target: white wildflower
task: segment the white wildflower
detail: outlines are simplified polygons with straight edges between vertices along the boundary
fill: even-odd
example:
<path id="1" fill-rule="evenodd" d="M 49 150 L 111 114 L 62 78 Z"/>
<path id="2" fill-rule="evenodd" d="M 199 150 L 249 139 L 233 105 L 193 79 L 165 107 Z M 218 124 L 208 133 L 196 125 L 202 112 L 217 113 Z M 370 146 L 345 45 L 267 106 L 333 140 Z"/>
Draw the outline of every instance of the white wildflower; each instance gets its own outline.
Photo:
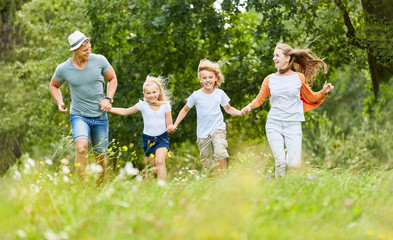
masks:
<path id="1" fill-rule="evenodd" d="M 51 230 L 47 231 L 44 233 L 45 238 L 48 240 L 58 240 L 57 235 L 56 233 L 55 233 Z"/>
<path id="2" fill-rule="evenodd" d="M 133 166 L 131 162 L 127 162 L 124 168 L 124 169 L 128 176 L 129 175 L 137 175 L 139 173 L 138 169 L 133 168 Z"/>
<path id="3" fill-rule="evenodd" d="M 63 173 L 65 174 L 69 174 L 70 172 L 70 170 L 68 166 L 62 166 L 61 168 Z"/>
<path id="4" fill-rule="evenodd" d="M 30 164 L 26 163 L 24 165 L 24 170 L 22 171 L 26 174 L 29 174 L 30 172 L 30 167 L 31 169 Z"/>
<path id="5" fill-rule="evenodd" d="M 61 238 L 59 239 L 69 239 L 68 234 L 66 232 L 62 231 L 57 235 Z"/>
<path id="6" fill-rule="evenodd" d="M 87 170 L 92 172 L 93 173 L 102 173 L 103 171 L 103 170 L 102 166 L 98 164 L 93 163 L 87 166 Z"/>
<path id="7" fill-rule="evenodd" d="M 53 165 L 53 161 L 50 159 L 49 158 L 45 158 L 45 163 L 49 165 Z"/>
<path id="8" fill-rule="evenodd" d="M 63 177 L 63 181 L 67 183 L 68 181 L 69 183 L 69 179 L 66 175 L 64 176 Z"/>
<path id="9" fill-rule="evenodd" d="M 163 180 L 159 180 L 161 179 L 157 180 L 157 184 L 162 187 L 165 186 L 166 182 Z"/>
<path id="10" fill-rule="evenodd" d="M 41 192 L 40 191 L 40 187 L 34 184 L 32 184 L 31 187 L 31 189 L 35 191 L 37 193 Z"/>
<path id="11" fill-rule="evenodd" d="M 136 179 L 138 182 L 142 182 L 143 181 L 143 177 L 141 175 L 137 175 Z"/>
<path id="12" fill-rule="evenodd" d="M 62 158 L 60 161 L 62 164 L 67 165 L 69 164 L 69 160 L 65 158 Z"/>
<path id="13" fill-rule="evenodd" d="M 14 173 L 14 179 L 21 179 L 21 175 L 19 171 L 17 169 Z"/>
<path id="14" fill-rule="evenodd" d="M 52 231 L 53 230 L 49 230 L 45 232 L 44 235 L 47 240 L 54 240 L 69 239 L 69 237 L 67 233 L 63 231 L 59 233 L 58 234 Z"/>
<path id="15" fill-rule="evenodd" d="M 26 162 L 33 167 L 35 166 L 35 161 L 29 157 L 30 158 L 27 158 Z"/>
<path id="16" fill-rule="evenodd" d="M 16 231 L 16 234 L 21 238 L 26 238 L 27 236 L 25 232 L 23 230 L 19 229 Z"/>
<path id="17" fill-rule="evenodd" d="M 128 203 L 124 201 L 118 201 L 117 204 L 118 205 L 122 207 L 127 208 L 129 207 L 129 203 Z"/>
<path id="18" fill-rule="evenodd" d="M 49 179 L 49 180 L 53 182 L 54 178 L 49 174 L 47 174 L 47 176 Z"/>

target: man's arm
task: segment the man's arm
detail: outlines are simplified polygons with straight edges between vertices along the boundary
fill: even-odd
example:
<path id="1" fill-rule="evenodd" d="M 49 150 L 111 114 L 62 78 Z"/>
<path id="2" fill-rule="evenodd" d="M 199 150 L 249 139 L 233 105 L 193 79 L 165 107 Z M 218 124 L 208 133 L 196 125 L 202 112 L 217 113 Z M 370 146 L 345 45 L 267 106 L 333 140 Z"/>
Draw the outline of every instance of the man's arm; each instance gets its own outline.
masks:
<path id="1" fill-rule="evenodd" d="M 50 92 L 53 98 L 58 106 L 58 109 L 60 113 L 64 114 L 67 112 L 67 108 L 65 108 L 65 105 L 63 101 L 62 95 L 60 89 L 62 83 L 59 83 L 53 76 L 52 78 L 49 87 Z"/>
<path id="2" fill-rule="evenodd" d="M 106 96 L 113 99 L 114 96 L 117 88 L 117 78 L 114 70 L 111 66 L 108 71 L 104 74 L 103 75 L 108 82 L 107 87 L 107 91 Z M 109 111 L 112 106 L 112 104 L 109 99 L 105 99 L 100 102 L 101 110 L 107 112 Z"/>

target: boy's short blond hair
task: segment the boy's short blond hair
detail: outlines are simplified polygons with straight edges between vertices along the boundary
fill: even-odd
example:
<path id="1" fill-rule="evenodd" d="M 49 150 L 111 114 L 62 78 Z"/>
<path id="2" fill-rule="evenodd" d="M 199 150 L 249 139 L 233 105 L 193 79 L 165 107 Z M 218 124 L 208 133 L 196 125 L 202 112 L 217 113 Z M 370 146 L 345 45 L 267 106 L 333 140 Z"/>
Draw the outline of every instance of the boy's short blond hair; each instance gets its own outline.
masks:
<path id="1" fill-rule="evenodd" d="M 224 82 L 225 78 L 223 74 L 222 73 L 220 68 L 223 63 L 221 62 L 213 62 L 207 59 L 202 59 L 199 64 L 198 69 L 198 79 L 200 79 L 200 72 L 204 70 L 210 71 L 214 73 L 217 79 L 217 80 L 215 83 L 215 88 L 218 87 Z"/>

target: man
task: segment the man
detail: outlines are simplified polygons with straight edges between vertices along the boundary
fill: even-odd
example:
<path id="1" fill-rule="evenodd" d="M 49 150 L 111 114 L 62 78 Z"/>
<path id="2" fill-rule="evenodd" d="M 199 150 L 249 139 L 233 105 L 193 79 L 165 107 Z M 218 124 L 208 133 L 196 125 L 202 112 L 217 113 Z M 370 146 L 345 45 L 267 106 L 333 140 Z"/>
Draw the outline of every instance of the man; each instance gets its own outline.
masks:
<path id="1" fill-rule="evenodd" d="M 66 61 L 58 65 L 50 83 L 50 92 L 57 104 L 60 113 L 66 114 L 67 110 L 64 104 L 60 88 L 66 80 L 71 93 L 70 119 L 73 137 L 75 144 L 76 156 L 75 165 L 80 179 L 83 185 L 87 186 L 87 180 L 85 171 L 88 164 L 87 156 L 89 139 L 91 142 L 96 162 L 102 167 L 102 171 L 95 185 L 100 186 L 103 180 L 107 167 L 106 155 L 108 144 L 108 122 L 107 113 L 110 109 L 113 102 L 113 98 L 117 88 L 117 79 L 114 70 L 104 56 L 91 53 L 91 49 L 90 38 L 87 38 L 84 34 L 77 30 L 68 37 L 69 44 L 71 45 L 70 51 L 73 51 L 73 56 Z M 105 86 L 105 80 L 108 80 L 106 95 L 104 90 Z"/>

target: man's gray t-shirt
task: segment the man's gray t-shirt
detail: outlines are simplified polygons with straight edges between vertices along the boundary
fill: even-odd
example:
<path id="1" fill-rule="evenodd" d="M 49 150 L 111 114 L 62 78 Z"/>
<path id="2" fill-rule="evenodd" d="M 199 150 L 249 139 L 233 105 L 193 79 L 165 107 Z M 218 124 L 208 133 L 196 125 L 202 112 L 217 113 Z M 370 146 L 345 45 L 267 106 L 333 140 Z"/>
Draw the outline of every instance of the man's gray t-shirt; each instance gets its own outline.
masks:
<path id="1" fill-rule="evenodd" d="M 54 76 L 55 80 L 60 83 L 67 81 L 71 94 L 71 102 L 70 113 L 74 115 L 80 115 L 86 117 L 98 117 L 104 114 L 106 112 L 101 111 L 99 104 L 105 97 L 105 80 L 103 76 L 110 68 L 110 64 L 104 56 L 90 53 L 86 67 L 82 70 L 78 69 L 71 63 L 71 58 L 57 66 Z"/>

